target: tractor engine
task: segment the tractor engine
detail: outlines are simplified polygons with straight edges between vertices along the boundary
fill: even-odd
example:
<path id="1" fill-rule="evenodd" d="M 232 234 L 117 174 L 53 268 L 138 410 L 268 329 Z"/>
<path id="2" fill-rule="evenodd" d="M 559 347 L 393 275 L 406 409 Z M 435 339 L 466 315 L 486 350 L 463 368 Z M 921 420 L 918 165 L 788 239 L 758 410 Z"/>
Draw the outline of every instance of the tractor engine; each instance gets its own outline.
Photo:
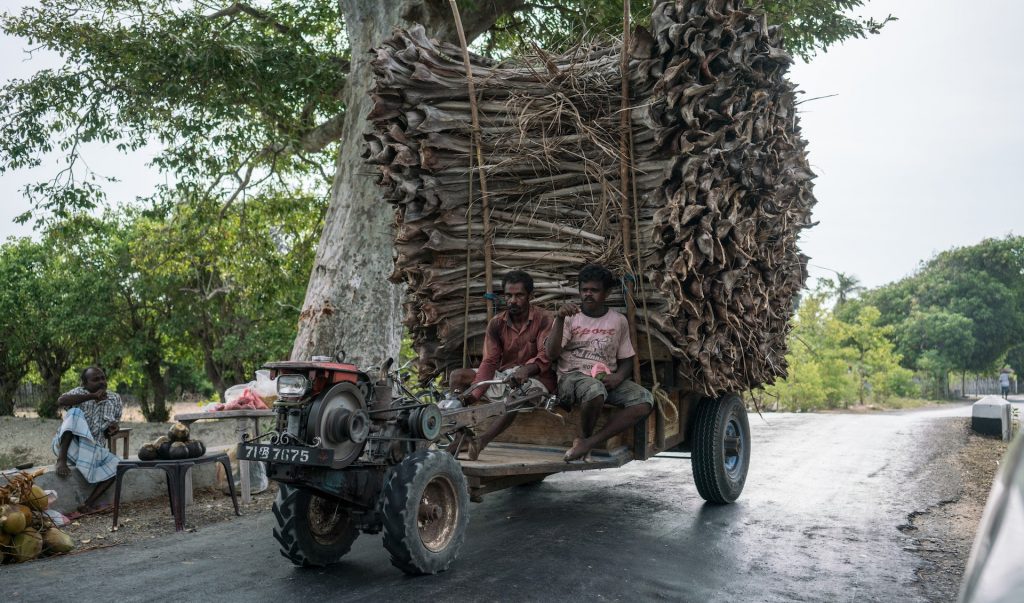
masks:
<path id="1" fill-rule="evenodd" d="M 273 406 L 277 413 L 277 425 L 269 443 L 281 446 L 311 447 L 319 458 L 319 467 L 341 469 L 354 465 L 389 465 L 400 461 L 407 454 L 427 445 L 439 437 L 441 425 L 441 415 L 436 405 L 420 403 L 414 399 L 394 395 L 394 385 L 385 368 L 377 380 L 351 364 L 317 360 L 310 362 L 273 362 L 266 365 L 277 382 L 278 399 Z"/>

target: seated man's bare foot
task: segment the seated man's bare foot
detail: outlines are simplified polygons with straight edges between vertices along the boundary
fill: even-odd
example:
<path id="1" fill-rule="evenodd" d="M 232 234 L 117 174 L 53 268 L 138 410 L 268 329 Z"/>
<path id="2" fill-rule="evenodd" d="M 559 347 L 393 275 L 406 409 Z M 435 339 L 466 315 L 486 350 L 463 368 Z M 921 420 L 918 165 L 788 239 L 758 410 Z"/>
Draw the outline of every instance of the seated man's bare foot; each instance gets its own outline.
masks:
<path id="1" fill-rule="evenodd" d="M 582 438 L 575 438 L 573 441 L 573 446 L 565 453 L 564 458 L 565 462 L 570 462 L 587 457 L 592 447 Z"/>
<path id="2" fill-rule="evenodd" d="M 59 477 L 65 478 L 70 475 L 70 470 L 67 464 L 66 460 L 58 459 L 55 465 L 55 471 Z"/>

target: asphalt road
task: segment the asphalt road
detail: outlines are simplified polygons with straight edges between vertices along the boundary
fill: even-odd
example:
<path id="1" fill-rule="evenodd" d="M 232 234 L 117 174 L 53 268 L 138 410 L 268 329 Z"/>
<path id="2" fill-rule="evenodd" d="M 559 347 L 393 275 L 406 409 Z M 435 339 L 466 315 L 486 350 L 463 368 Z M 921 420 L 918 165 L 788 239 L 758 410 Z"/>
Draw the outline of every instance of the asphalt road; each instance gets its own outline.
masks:
<path id="1" fill-rule="evenodd" d="M 120 601 L 279 601 L 504 600 L 527 601 L 584 600 L 755 601 L 924 601 L 914 581 L 921 559 L 905 549 L 910 540 L 897 529 L 913 511 L 922 511 L 954 495 L 960 478 L 947 474 L 942 458 L 964 443 L 963 431 L 948 417 L 969 412 L 967 406 L 944 410 L 864 415 L 752 415 L 753 455 L 745 492 L 734 505 L 705 505 L 693 487 L 689 460 L 669 458 L 631 463 L 619 469 L 557 475 L 536 486 L 515 488 L 486 496 L 483 503 L 474 504 L 465 545 L 453 569 L 439 576 L 410 578 L 391 566 L 379 535 L 362 535 L 340 565 L 325 569 L 297 569 L 280 556 L 271 534 L 273 519 L 269 513 L 220 524 L 157 541 L 0 568 L 0 598 L 9 601 L 115 600 Z"/>

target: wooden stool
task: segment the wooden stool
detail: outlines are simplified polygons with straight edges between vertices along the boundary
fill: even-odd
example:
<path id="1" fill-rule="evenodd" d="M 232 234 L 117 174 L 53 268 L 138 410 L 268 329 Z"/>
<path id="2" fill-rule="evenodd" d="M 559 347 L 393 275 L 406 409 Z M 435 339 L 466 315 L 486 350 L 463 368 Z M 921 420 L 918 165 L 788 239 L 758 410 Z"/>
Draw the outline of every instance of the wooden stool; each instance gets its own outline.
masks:
<path id="1" fill-rule="evenodd" d="M 117 452 L 117 441 L 122 439 L 123 443 L 122 455 L 124 459 L 129 459 L 130 439 L 131 428 L 120 428 L 118 431 L 108 437 L 108 447 L 116 456 Z"/>

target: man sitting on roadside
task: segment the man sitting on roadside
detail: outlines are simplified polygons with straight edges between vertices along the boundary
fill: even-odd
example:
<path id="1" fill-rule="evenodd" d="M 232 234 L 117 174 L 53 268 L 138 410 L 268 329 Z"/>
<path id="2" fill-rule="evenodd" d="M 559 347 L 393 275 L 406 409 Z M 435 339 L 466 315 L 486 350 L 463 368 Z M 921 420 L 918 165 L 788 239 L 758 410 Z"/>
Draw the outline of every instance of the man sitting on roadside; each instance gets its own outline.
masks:
<path id="1" fill-rule="evenodd" d="M 564 454 L 566 462 L 584 458 L 596 445 L 629 428 L 648 415 L 653 407 L 653 398 L 650 392 L 627 378 L 632 370 L 635 352 L 630 341 L 628 322 L 623 315 L 606 307 L 605 300 L 615 281 L 611 272 L 600 265 L 589 264 L 580 271 L 578 283 L 582 304 L 566 303 L 557 311 L 546 347 L 548 357 L 557 361 L 558 395 L 561 401 L 581 409 L 582 437 L 574 439 L 572 447 Z M 606 403 L 620 408 L 595 435 L 594 430 L 602 409 Z"/>
<path id="2" fill-rule="evenodd" d="M 493 385 L 485 391 L 483 387 L 473 388 L 473 384 L 497 378 L 507 378 L 512 387 L 522 386 L 523 395 L 546 394 L 554 391 L 555 379 L 540 341 L 552 325 L 551 313 L 531 305 L 534 286 L 532 277 L 524 271 L 512 271 L 505 275 L 502 286 L 507 309 L 497 315 L 489 322 L 485 334 L 482 362 L 476 372 L 471 369 L 459 369 L 451 373 L 450 384 L 457 391 L 467 391 L 465 398 L 470 405 L 485 396 L 493 401 L 507 395 L 507 385 Z M 483 435 L 470 443 L 469 460 L 476 460 L 483 449 L 499 434 L 512 424 L 516 415 L 512 413 L 499 416 Z"/>
<path id="3" fill-rule="evenodd" d="M 118 431 L 122 410 L 122 402 L 117 393 L 107 391 L 107 380 L 103 370 L 95 366 L 90 366 L 81 373 L 80 380 L 81 385 L 60 396 L 57 402 L 59 407 L 66 410 L 62 424 L 52 443 L 53 451 L 57 455 L 56 472 L 61 478 L 70 476 L 69 460 L 89 483 L 95 484 L 95 488 L 78 508 L 78 514 L 88 514 L 104 511 L 107 507 L 97 506 L 98 500 L 114 481 L 118 460 L 117 456 L 108 450 L 104 443 L 104 438 Z"/>

